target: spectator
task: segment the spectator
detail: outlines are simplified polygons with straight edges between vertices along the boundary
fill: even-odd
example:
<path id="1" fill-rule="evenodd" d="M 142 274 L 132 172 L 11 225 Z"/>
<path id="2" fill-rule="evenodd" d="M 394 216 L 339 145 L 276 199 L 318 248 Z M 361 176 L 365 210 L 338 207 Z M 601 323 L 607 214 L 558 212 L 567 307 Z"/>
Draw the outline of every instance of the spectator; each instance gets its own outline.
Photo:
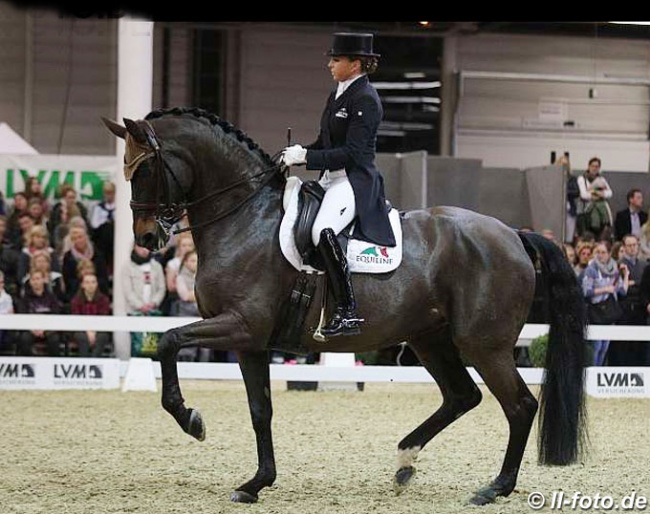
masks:
<path id="1" fill-rule="evenodd" d="M 74 187 L 69 184 L 65 183 L 60 186 L 59 193 L 60 199 L 53 207 L 48 223 L 48 228 L 53 246 L 60 245 L 67 234 L 69 230 L 69 223 L 72 218 L 77 217 L 81 217 L 88 228 L 88 210 L 82 202 L 77 200 L 77 193 Z"/>
<path id="2" fill-rule="evenodd" d="M 22 233 L 18 222 L 19 216 L 23 213 L 27 213 L 28 204 L 27 195 L 23 192 L 18 192 L 14 194 L 14 202 L 13 207 L 7 219 L 7 239 L 11 241 L 14 246 L 18 248 L 22 247 Z"/>
<path id="3" fill-rule="evenodd" d="M 161 265 L 147 248 L 134 244 L 130 259 L 122 273 L 121 278 L 125 295 L 127 314 L 133 316 L 157 316 L 161 315 L 160 307 L 166 292 L 164 271 Z M 131 332 L 131 353 L 135 356 L 155 356 L 157 342 L 159 334 L 155 332 L 135 333 Z"/>
<path id="4" fill-rule="evenodd" d="M 30 288 L 25 293 L 18 303 L 19 307 L 16 312 L 27 314 L 61 314 L 61 305 L 53 294 L 47 290 L 46 285 L 47 278 L 43 272 L 39 270 L 33 270 L 30 274 Z M 35 355 L 35 347 L 36 343 L 44 343 L 48 356 L 59 356 L 60 352 L 59 346 L 61 341 L 60 333 L 53 331 L 48 331 L 39 329 L 21 331 L 18 340 L 18 355 Z"/>
<path id="5" fill-rule="evenodd" d="M 95 249 L 85 229 L 80 227 L 72 227 L 69 232 L 71 246 L 69 250 L 65 252 L 63 258 L 62 271 L 66 287 L 67 299 L 68 304 L 79 289 L 80 281 L 77 272 L 77 266 L 80 260 L 87 259 L 93 262 L 98 280 L 99 288 L 102 292 L 110 297 L 108 273 L 106 263 L 104 256 Z"/>
<path id="6" fill-rule="evenodd" d="M 577 258 L 577 254 L 573 244 L 569 243 L 563 243 L 562 247 L 564 255 L 574 270 L 578 262 Z"/>
<path id="7" fill-rule="evenodd" d="M 146 248 L 135 244 L 130 259 L 122 275 L 123 285 L 126 297 L 126 303 L 127 311 L 132 314 L 147 314 L 158 309 L 165 295 L 165 280 L 163 268 L 153 257 L 151 252 Z"/>
<path id="8" fill-rule="evenodd" d="M 176 280 L 180 267 L 182 261 L 187 252 L 195 249 L 194 241 L 190 232 L 184 232 L 176 235 L 175 252 L 174 257 L 168 261 L 165 267 L 165 275 L 167 292 L 165 302 L 168 306 L 168 311 L 169 315 L 176 315 L 178 310 L 178 295 L 177 291 Z"/>
<path id="9" fill-rule="evenodd" d="M 568 151 L 565 154 L 559 157 L 555 164 L 561 166 L 564 173 L 566 185 L 566 210 L 565 243 L 573 243 L 575 239 L 577 210 L 577 203 L 580 196 L 580 191 L 577 181 L 577 177 L 572 174 Z"/>
<path id="10" fill-rule="evenodd" d="M 33 255 L 37 252 L 44 251 L 50 255 L 51 260 L 55 250 L 49 244 L 49 235 L 46 228 L 42 225 L 34 225 L 25 239 L 25 243 L 21 250 L 18 268 L 18 276 L 21 283 L 28 273 Z M 52 265 L 55 270 L 59 269 L 55 260 Z"/>
<path id="11" fill-rule="evenodd" d="M 88 272 L 83 275 L 79 291 L 75 295 L 71 301 L 71 313 L 78 315 L 111 315 L 110 298 L 99 290 L 97 277 L 94 273 Z M 86 331 L 76 331 L 73 335 L 73 340 L 77 345 L 79 349 L 79 355 L 83 357 L 101 357 L 104 353 L 105 348 L 111 343 L 111 336 L 109 332 Z"/>
<path id="12" fill-rule="evenodd" d="M 623 264 L 629 269 L 629 285 L 626 296 L 621 299 L 620 303 L 623 310 L 623 316 L 618 325 L 645 325 L 647 316 L 646 306 L 641 295 L 641 282 L 647 263 L 638 258 L 639 250 L 638 238 L 631 233 L 623 237 L 624 254 L 618 261 Z M 612 366 L 638 366 L 638 359 L 644 350 L 638 346 L 648 343 L 636 341 L 619 341 L 610 342 L 608 358 L 608 364 Z"/>
<path id="13" fill-rule="evenodd" d="M 79 280 L 81 282 L 86 274 L 92 274 L 96 276 L 96 268 L 94 264 L 91 260 L 87 259 L 82 259 L 78 261 L 77 266 L 76 273 Z"/>
<path id="14" fill-rule="evenodd" d="M 618 264 L 611 256 L 611 250 L 608 241 L 599 241 L 594 248 L 594 259 L 589 263 L 582 276 L 582 285 L 583 293 L 592 311 L 592 305 L 606 302 L 611 295 L 616 302 L 627 293 L 629 282 L 629 270 L 625 264 Z M 592 366 L 600 366 L 604 365 L 610 341 L 606 340 L 589 341 L 593 351 Z M 598 323 L 590 313 L 590 323 Z"/>
<path id="15" fill-rule="evenodd" d="M 20 231 L 20 236 L 14 240 L 12 240 L 12 244 L 17 248 L 22 248 L 24 245 L 31 230 L 36 224 L 34 220 L 28 212 L 24 212 L 19 215 L 18 220 L 18 224 Z"/>
<path id="16" fill-rule="evenodd" d="M 12 296 L 5 290 L 5 278 L 4 273 L 0 270 L 0 315 L 13 314 L 14 312 L 14 304 Z M 13 343 L 10 336 L 11 332 L 7 330 L 0 330 L 0 354 L 15 353 L 12 347 Z"/>
<path id="17" fill-rule="evenodd" d="M 593 247 L 593 243 L 588 241 L 578 242 L 576 249 L 577 259 L 577 263 L 574 268 L 579 281 L 583 280 L 582 279 L 582 275 L 587 267 L 589 263 L 592 259 Z"/>
<path id="18" fill-rule="evenodd" d="M 25 189 L 24 191 L 28 202 L 33 199 L 37 199 L 41 203 L 43 208 L 43 212 L 45 216 L 49 216 L 50 209 L 50 205 L 44 195 L 42 185 L 39 181 L 37 177 L 32 176 L 27 179 L 25 185 Z"/>
<path id="19" fill-rule="evenodd" d="M 103 184 L 103 199 L 94 207 L 90 221 L 91 238 L 96 247 L 106 257 L 109 274 L 111 277 L 113 273 L 114 233 L 115 190 L 116 192 L 116 187 L 114 183 L 106 180 Z"/>
<path id="20" fill-rule="evenodd" d="M 73 228 L 80 228 L 88 233 L 88 226 L 84 219 L 80 216 L 75 216 L 69 220 L 67 229 L 67 233 L 63 239 L 55 244 L 55 252 L 57 255 L 62 264 L 62 262 L 65 252 L 69 251 L 72 246 L 69 230 Z"/>
<path id="21" fill-rule="evenodd" d="M 50 253 L 45 250 L 36 251 L 31 257 L 29 270 L 22 279 L 21 288 L 21 297 L 30 289 L 30 274 L 35 270 L 43 272 L 46 278 L 46 286 L 49 291 L 52 292 L 63 306 L 66 301 L 65 286 L 62 274 L 58 271 L 52 270 L 52 259 Z"/>
<path id="22" fill-rule="evenodd" d="M 616 240 L 621 241 L 626 235 L 631 234 L 639 238 L 641 237 L 641 227 L 647 222 L 648 218 L 647 213 L 643 211 L 643 195 L 640 189 L 634 188 L 629 190 L 626 196 L 627 202 L 627 207 L 616 213 L 614 228 L 614 235 Z"/>
<path id="23" fill-rule="evenodd" d="M 182 260 L 176 280 L 177 293 L 179 298 L 178 303 L 178 315 L 183 316 L 200 317 L 194 289 L 198 260 L 196 250 L 193 249 L 186 252 Z M 180 360 L 200 361 L 207 362 L 211 360 L 211 351 L 209 348 L 192 347 L 180 349 L 178 359 Z"/>
<path id="24" fill-rule="evenodd" d="M 650 259 L 650 219 L 648 219 L 641 227 L 639 239 L 639 247 L 640 249 L 639 256 L 642 260 L 646 260 Z"/>
<path id="25" fill-rule="evenodd" d="M 601 174 L 601 160 L 597 157 L 593 157 L 589 160 L 588 167 L 585 173 L 577 178 L 581 199 L 577 224 L 578 236 L 588 231 L 593 233 L 596 240 L 611 239 L 611 234 L 613 222 L 611 211 L 607 200 L 612 197 L 613 193 L 607 181 Z"/>
<path id="26" fill-rule="evenodd" d="M 185 253 L 179 269 L 179 272 L 176 278 L 176 285 L 179 298 L 179 307 L 178 312 L 179 316 L 200 316 L 194 289 L 198 260 L 196 250 L 192 249 Z"/>
<path id="27" fill-rule="evenodd" d="M 611 249 L 611 254 L 612 258 L 618 262 L 625 254 L 625 249 L 623 245 L 622 241 L 616 241 L 612 244 Z"/>
<path id="28" fill-rule="evenodd" d="M 43 205 L 38 198 L 32 198 L 28 203 L 28 207 L 27 211 L 32 217 L 36 225 L 46 226 L 47 219 L 44 213 Z"/>
<path id="29" fill-rule="evenodd" d="M 5 236 L 7 225 L 6 218 L 0 215 L 0 269 L 3 273 L 5 282 L 5 288 L 8 293 L 13 296 L 17 296 L 20 289 L 20 283 L 18 277 L 18 265 L 20 257 L 20 251 L 14 247 L 11 243 Z"/>

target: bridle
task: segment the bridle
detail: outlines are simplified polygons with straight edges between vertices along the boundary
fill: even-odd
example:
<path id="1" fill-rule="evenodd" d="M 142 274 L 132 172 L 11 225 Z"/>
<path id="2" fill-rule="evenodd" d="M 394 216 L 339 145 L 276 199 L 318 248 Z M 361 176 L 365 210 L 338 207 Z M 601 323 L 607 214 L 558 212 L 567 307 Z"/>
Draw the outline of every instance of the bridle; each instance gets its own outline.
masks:
<path id="1" fill-rule="evenodd" d="M 177 234 L 214 223 L 232 214 L 254 197 L 279 173 L 283 175 L 288 171 L 288 167 L 278 162 L 281 151 L 270 158 L 274 165 L 264 169 L 254 175 L 245 177 L 220 189 L 211 192 L 195 200 L 187 201 L 187 193 L 169 165 L 163 158 L 161 146 L 152 127 L 148 121 L 142 119 L 139 124 L 144 131 L 148 143 L 151 150 L 137 155 L 131 163 L 127 163 L 126 166 L 139 166 L 146 160 L 152 160 L 151 168 L 156 182 L 155 203 L 130 201 L 130 207 L 133 212 L 153 212 L 157 223 L 161 230 L 168 236 L 172 233 Z M 172 226 L 180 219 L 187 210 L 209 199 L 215 198 L 260 177 L 265 177 L 251 192 L 233 206 L 202 222 L 172 231 Z M 172 200 L 168 176 L 170 176 L 175 184 L 181 190 L 184 201 L 179 203 Z"/>

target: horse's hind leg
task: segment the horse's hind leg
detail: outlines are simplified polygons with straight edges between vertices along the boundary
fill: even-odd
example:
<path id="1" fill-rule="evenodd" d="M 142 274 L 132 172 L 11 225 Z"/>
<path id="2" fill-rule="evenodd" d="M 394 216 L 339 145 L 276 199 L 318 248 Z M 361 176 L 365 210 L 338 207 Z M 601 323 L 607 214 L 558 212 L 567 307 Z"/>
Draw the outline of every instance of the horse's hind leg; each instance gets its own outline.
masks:
<path id="1" fill-rule="evenodd" d="M 479 505 L 493 502 L 497 496 L 508 496 L 515 487 L 519 470 L 532 425 L 538 406 L 537 401 L 517 371 L 512 351 L 512 344 L 506 344 L 503 350 L 496 353 L 492 350 L 484 350 L 480 353 L 471 355 L 470 359 L 478 373 L 482 376 L 486 385 L 499 402 L 507 418 L 509 425 L 509 439 L 506 453 L 499 476 L 487 486 L 477 491 L 471 499 L 471 503 Z"/>
<path id="2" fill-rule="evenodd" d="M 443 402 L 437 411 L 398 443 L 398 469 L 394 478 L 394 488 L 397 495 L 404 489 L 415 472 L 413 464 L 420 450 L 437 434 L 454 421 L 480 403 L 482 396 L 480 391 L 462 363 L 457 348 L 452 344 L 449 328 L 445 328 L 433 334 L 430 333 L 413 339 L 409 344 L 422 364 L 433 377 L 440 389 L 443 396 Z"/>
<path id="3" fill-rule="evenodd" d="M 161 367 L 162 381 L 162 397 L 161 402 L 164 409 L 171 414 L 184 431 L 200 441 L 205 440 L 205 426 L 198 410 L 185 408 L 183 397 L 181 393 L 177 370 L 177 355 L 181 346 L 177 329 L 173 329 L 166 332 L 158 341 L 157 352 Z"/>

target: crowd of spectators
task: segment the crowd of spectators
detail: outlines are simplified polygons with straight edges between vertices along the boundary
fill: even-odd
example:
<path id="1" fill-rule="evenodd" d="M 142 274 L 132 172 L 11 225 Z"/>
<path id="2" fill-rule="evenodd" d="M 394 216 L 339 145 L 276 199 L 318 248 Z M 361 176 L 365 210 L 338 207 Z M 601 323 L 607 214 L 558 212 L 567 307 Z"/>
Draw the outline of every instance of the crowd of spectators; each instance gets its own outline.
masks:
<path id="1" fill-rule="evenodd" d="M 563 242 L 552 233 L 543 234 L 558 243 L 574 270 L 587 304 L 591 324 L 646 325 L 650 320 L 650 223 L 644 207 L 644 197 L 640 188 L 632 188 L 626 192 L 626 207 L 613 214 L 608 201 L 614 193 L 601 171 L 601 160 L 596 156 L 589 160 L 586 171 L 577 177 L 571 174 L 568 158 L 557 162 L 567 171 L 567 223 Z M 610 341 L 598 340 L 590 342 L 590 365 L 630 366 L 650 366 L 650 343 L 643 341 Z M 605 301 L 616 305 L 615 321 L 604 323 L 596 313 L 598 303 L 602 308 Z"/>
<path id="2" fill-rule="evenodd" d="M 41 314 L 112 315 L 114 281 L 117 276 L 123 287 L 128 315 L 166 315 L 199 316 L 193 290 L 197 259 L 191 233 L 184 232 L 171 239 L 166 248 L 155 254 L 144 248 L 134 244 L 129 261 L 119 273 L 114 273 L 113 255 L 114 233 L 115 184 L 107 180 L 103 185 L 102 201 L 92 203 L 81 200 L 72 184 L 62 184 L 52 205 L 44 198 L 41 185 L 33 176 L 26 181 L 25 189 L 15 193 L 13 206 L 0 201 L 0 314 L 22 313 Z M 0 355 L 92 356 L 101 357 L 114 355 L 113 337 L 111 332 L 75 331 L 73 327 L 68 332 L 40 330 L 0 330 Z M 187 360 L 209 360 L 226 356 L 198 350 L 183 357 Z M 179 221 L 179 226 L 187 226 L 187 217 Z"/>

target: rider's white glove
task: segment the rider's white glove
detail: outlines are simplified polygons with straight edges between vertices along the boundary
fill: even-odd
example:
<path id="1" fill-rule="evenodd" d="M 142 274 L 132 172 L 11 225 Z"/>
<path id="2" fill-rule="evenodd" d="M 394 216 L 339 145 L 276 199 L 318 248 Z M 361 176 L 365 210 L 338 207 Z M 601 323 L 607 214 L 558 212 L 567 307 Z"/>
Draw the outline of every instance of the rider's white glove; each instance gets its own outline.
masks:
<path id="1" fill-rule="evenodd" d="M 296 143 L 295 145 L 287 147 L 283 150 L 281 158 L 281 162 L 287 166 L 289 166 L 306 163 L 306 156 L 307 150 L 300 145 Z"/>

